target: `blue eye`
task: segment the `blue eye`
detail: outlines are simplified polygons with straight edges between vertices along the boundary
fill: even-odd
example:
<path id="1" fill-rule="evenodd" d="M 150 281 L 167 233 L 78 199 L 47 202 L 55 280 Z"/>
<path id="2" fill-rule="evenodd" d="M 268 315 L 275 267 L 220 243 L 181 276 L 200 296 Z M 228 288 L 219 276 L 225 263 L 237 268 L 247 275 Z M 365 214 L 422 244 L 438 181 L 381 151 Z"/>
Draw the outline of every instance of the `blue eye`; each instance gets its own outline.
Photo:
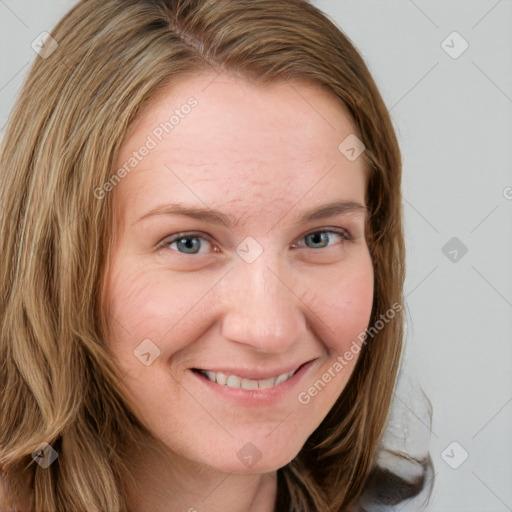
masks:
<path id="1" fill-rule="evenodd" d="M 167 247 L 171 248 L 172 244 L 176 244 L 177 252 L 181 252 L 182 249 L 184 254 L 199 254 L 199 249 L 201 248 L 201 244 L 199 240 L 207 241 L 209 243 L 205 238 L 201 236 L 197 236 L 193 233 L 180 233 L 180 234 L 173 236 L 162 243 L 162 247 Z"/>
<path id="2" fill-rule="evenodd" d="M 304 240 L 311 240 L 314 246 L 308 246 L 309 248 L 316 249 L 327 247 L 324 243 L 328 243 L 332 235 L 338 236 L 342 238 L 342 245 L 347 241 L 351 241 L 351 238 L 347 231 L 343 230 L 335 230 L 327 228 L 323 228 L 325 229 L 318 230 L 305 235 Z M 320 246 L 317 245 L 320 244 Z"/>
<path id="3" fill-rule="evenodd" d="M 200 240 L 205 241 L 211 245 L 207 239 L 195 233 L 179 233 L 164 240 L 159 247 L 164 248 L 170 248 L 177 252 L 188 255 L 200 254 L 200 250 L 202 247 Z M 303 237 L 304 240 L 311 241 L 312 245 L 307 245 L 306 248 L 317 249 L 321 249 L 329 246 L 329 242 L 332 238 L 332 234 L 342 238 L 341 246 L 347 241 L 353 240 L 346 230 L 342 229 L 322 228 L 322 229 L 311 232 Z M 176 244 L 176 248 L 172 248 L 172 244 Z"/>

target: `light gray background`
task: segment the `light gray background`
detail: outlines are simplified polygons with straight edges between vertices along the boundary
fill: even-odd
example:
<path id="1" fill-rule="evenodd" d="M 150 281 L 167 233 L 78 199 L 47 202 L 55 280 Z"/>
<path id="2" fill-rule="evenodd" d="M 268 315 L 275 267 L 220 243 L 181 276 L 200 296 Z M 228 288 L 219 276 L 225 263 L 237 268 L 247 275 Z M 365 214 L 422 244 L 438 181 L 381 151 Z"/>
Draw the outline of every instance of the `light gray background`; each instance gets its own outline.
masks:
<path id="1" fill-rule="evenodd" d="M 495 512 L 512 511 L 512 207 L 512 0 L 313 0 L 347 34 L 365 58 L 390 111 L 403 152 L 404 166 L 403 194 L 408 264 L 405 292 L 408 309 L 407 371 L 419 380 L 434 406 L 431 449 L 437 475 L 430 512 Z M 74 2 L 69 0 L 31 1 L 0 0 L 0 127 L 4 124 L 32 60 L 36 57 L 30 43 L 43 31 L 48 31 Z M 464 42 L 451 34 L 456 30 L 470 46 L 455 59 Z M 457 245 L 442 248 L 455 236 Z M 470 455 L 463 463 L 464 450 Z"/>

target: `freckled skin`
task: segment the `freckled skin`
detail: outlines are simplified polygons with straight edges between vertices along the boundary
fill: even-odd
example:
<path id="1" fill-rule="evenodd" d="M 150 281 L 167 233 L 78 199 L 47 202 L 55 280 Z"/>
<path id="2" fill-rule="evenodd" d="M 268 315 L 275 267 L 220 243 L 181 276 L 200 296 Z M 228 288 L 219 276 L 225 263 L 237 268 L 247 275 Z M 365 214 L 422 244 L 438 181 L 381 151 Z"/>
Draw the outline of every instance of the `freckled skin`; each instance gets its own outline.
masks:
<path id="1" fill-rule="evenodd" d="M 364 204 L 366 186 L 363 157 L 351 162 L 340 153 L 338 145 L 349 133 L 357 133 L 350 117 L 335 97 L 301 83 L 259 87 L 225 76 L 202 75 L 180 82 L 148 107 L 133 126 L 123 144 L 117 165 L 122 166 L 156 128 L 193 95 L 199 104 L 114 188 L 114 203 L 119 223 L 106 282 L 105 305 L 112 315 L 112 338 L 106 341 L 122 373 L 129 371 L 123 381 L 138 407 L 139 414 L 154 433 L 186 465 L 205 467 L 219 473 L 251 474 L 273 472 L 293 459 L 339 397 L 356 363 L 357 356 L 306 406 L 299 402 L 296 395 L 312 386 L 368 325 L 373 297 L 373 268 L 364 235 L 364 217 L 358 214 L 293 225 L 302 212 L 335 200 L 350 200 Z M 266 407 L 234 407 L 231 402 L 207 393 L 189 369 L 214 364 L 266 368 L 279 368 L 313 359 L 317 360 L 299 386 L 276 404 Z M 217 209 L 240 220 L 231 228 L 178 216 L 154 216 L 136 223 L 139 218 L 157 206 L 177 201 Z M 174 234 L 193 230 L 201 246 L 198 254 L 180 252 L 176 242 L 157 249 L 158 243 Z M 147 337 L 160 348 L 160 356 L 147 368 L 133 354 L 134 349 Z M 246 237 L 253 237 L 264 251 L 249 265 L 235 251 Z M 243 465 L 235 454 L 248 441 L 261 451 L 262 458 L 252 469 Z M 347 242 L 336 233 L 308 241 L 306 235 L 322 227 L 345 228 L 355 239 Z"/>

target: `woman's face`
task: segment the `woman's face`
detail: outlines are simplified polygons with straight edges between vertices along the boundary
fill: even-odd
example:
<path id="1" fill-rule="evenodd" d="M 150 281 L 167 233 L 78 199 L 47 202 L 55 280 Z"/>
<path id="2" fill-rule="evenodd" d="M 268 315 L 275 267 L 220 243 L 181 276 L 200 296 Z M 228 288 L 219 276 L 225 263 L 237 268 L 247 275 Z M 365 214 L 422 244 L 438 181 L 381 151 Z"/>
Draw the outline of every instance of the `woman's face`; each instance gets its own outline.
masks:
<path id="1" fill-rule="evenodd" d="M 356 131 L 349 115 L 334 96 L 300 83 L 282 83 L 264 87 L 251 85 L 227 76 L 203 75 L 186 79 L 152 102 L 137 119 L 123 143 L 116 169 L 125 168 L 113 190 L 117 224 L 105 285 L 104 307 L 109 311 L 111 334 L 108 345 L 143 422 L 177 456 L 224 471 L 242 473 L 272 471 L 290 462 L 332 407 L 348 381 L 359 355 L 353 343 L 369 324 L 373 295 L 373 268 L 365 237 L 365 164 L 355 151 L 342 152 L 337 146 Z M 353 208 L 323 210 L 328 205 L 341 202 L 351 203 Z"/>

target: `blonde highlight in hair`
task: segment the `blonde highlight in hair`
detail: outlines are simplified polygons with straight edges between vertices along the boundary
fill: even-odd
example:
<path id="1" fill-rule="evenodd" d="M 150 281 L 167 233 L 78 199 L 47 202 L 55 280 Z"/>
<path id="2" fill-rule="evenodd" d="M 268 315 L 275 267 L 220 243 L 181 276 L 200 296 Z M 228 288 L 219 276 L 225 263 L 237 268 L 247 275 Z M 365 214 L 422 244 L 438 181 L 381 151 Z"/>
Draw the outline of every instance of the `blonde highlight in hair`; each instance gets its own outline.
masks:
<path id="1" fill-rule="evenodd" d="M 305 0 L 82 0 L 61 20 L 51 35 L 59 43 L 55 52 L 47 58 L 35 60 L 9 120 L 0 155 L 0 225 L 2 254 L 0 310 L 0 466 L 7 472 L 15 499 L 33 512 L 126 512 L 126 488 L 136 485 L 123 459 L 128 450 L 150 444 L 151 434 L 137 418 L 103 340 L 109 323 L 100 300 L 115 219 L 110 194 L 99 201 L 92 191 L 111 177 L 120 147 L 131 125 L 142 109 L 164 89 L 187 77 L 207 71 L 231 74 L 258 85 L 297 80 L 315 84 L 338 98 L 351 114 L 364 144 L 368 170 L 366 199 L 370 212 L 366 233 L 374 269 L 375 291 L 371 325 L 396 303 L 402 304 L 405 254 L 402 228 L 400 151 L 387 109 L 363 60 L 347 37 L 321 12 Z M 403 313 L 401 309 L 363 348 L 353 374 L 337 403 L 291 463 L 279 470 L 278 511 L 342 512 L 358 499 L 371 472 L 388 415 L 402 350 Z M 40 468 L 30 454 L 46 441 L 58 452 L 58 460 L 47 469 Z"/>

